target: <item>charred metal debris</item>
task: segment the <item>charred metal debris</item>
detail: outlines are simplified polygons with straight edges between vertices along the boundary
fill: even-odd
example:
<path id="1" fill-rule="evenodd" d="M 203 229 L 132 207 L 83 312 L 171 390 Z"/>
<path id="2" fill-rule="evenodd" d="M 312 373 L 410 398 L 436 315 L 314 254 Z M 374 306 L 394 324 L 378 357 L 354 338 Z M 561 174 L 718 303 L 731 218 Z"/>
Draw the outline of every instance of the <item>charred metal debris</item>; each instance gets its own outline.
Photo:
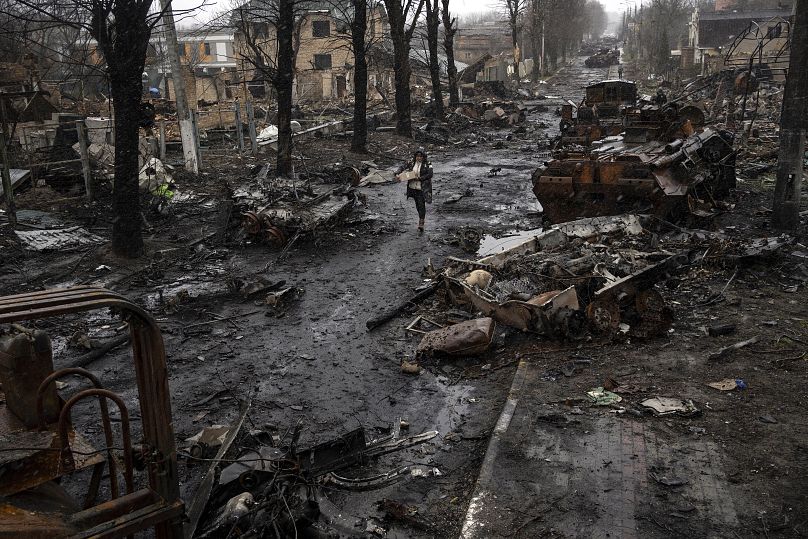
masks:
<path id="1" fill-rule="evenodd" d="M 357 529 L 356 523 L 339 514 L 339 510 L 328 500 L 327 491 L 355 492 L 379 489 L 412 476 L 431 476 L 435 471 L 418 465 L 409 465 L 359 478 L 351 469 L 366 466 L 381 456 L 427 442 L 437 435 L 436 431 L 401 437 L 401 420 L 394 422 L 387 435 L 369 440 L 363 428 L 358 428 L 340 437 L 306 448 L 299 447 L 303 426 L 300 422 L 281 436 L 258 430 L 239 433 L 248 406 L 243 404 L 242 420 L 225 430 L 229 433 L 210 462 L 210 469 L 189 509 L 190 523 L 186 525 L 186 535 L 203 538 L 234 537 L 292 537 L 302 533 L 308 536 L 334 536 L 329 534 L 361 534 L 365 529 Z M 190 461 L 204 461 L 214 447 L 200 446 L 197 441 L 186 454 Z M 234 454 L 233 458 L 224 459 L 224 454 Z M 239 440 L 229 452 L 233 439 Z"/>
<path id="2" fill-rule="evenodd" d="M 361 427 L 335 439 L 307 447 L 301 447 L 302 422 L 280 435 L 261 429 L 243 430 L 251 404 L 243 401 L 238 419 L 232 425 L 208 427 L 177 449 L 171 414 L 165 352 L 161 333 L 153 318 L 141 308 L 105 288 L 75 287 L 0 298 L 0 323 L 12 323 L 12 332 L 0 340 L 0 382 L 2 386 L 0 445 L 0 510 L 4 514 L 0 535 L 47 537 L 121 537 L 154 528 L 154 537 L 169 539 L 197 537 L 292 537 L 304 531 L 356 535 L 355 523 L 342 518 L 323 490 L 361 491 L 381 488 L 411 476 L 439 475 L 437 469 L 411 464 L 380 472 L 371 466 L 378 457 L 430 441 L 437 436 L 436 430 L 408 436 L 400 431 L 410 425 L 397 419 L 385 435 L 370 439 Z M 95 375 L 77 366 L 54 371 L 52 342 L 46 331 L 28 328 L 18 323 L 108 308 L 120 314 L 131 339 L 137 387 L 136 411 L 120 396 L 106 389 Z M 193 498 L 187 504 L 181 499 L 177 466 L 179 460 L 210 465 Z M 103 435 L 101 450 L 93 447 L 93 433 L 72 422 L 71 411 L 79 404 L 96 404 Z M 90 388 L 70 387 L 65 381 L 78 376 Z M 371 476 L 358 476 L 358 467 L 376 470 Z M 109 481 L 109 489 L 101 489 L 103 480 Z M 83 493 L 83 500 L 74 499 L 75 492 Z"/>
<path id="3" fill-rule="evenodd" d="M 672 327 L 675 313 L 668 297 L 690 273 L 704 271 L 705 267 L 723 268 L 765 259 L 794 240 L 789 236 L 748 240 L 731 239 L 720 233 L 685 229 L 649 215 L 626 214 L 617 216 L 585 218 L 556 225 L 546 230 L 538 230 L 501 252 L 475 260 L 450 257 L 439 271 L 429 264 L 423 274 L 430 279 L 420 292 L 383 316 L 369 320 L 367 328 L 372 329 L 421 302 L 415 319 L 406 326 L 406 331 L 422 340 L 414 354 L 417 360 L 432 356 L 444 357 L 481 355 L 488 350 L 500 326 L 511 332 L 530 334 L 541 340 L 560 341 L 645 339 L 665 335 Z M 708 299 L 707 305 L 721 301 L 721 295 Z M 434 294 L 435 300 L 424 301 Z"/>

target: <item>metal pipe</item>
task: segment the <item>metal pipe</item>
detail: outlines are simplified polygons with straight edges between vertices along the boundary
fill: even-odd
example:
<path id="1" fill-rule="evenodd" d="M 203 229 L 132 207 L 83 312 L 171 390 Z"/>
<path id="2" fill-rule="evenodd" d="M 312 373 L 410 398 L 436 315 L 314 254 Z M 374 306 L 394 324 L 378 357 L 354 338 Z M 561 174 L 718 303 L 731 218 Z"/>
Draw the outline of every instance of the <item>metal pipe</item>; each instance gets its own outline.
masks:
<path id="1" fill-rule="evenodd" d="M 89 371 L 81 368 L 74 367 L 62 369 L 53 373 L 43 380 L 37 391 L 37 398 L 36 402 L 37 412 L 41 428 L 46 428 L 46 421 L 44 415 L 44 408 L 43 399 L 44 393 L 49 385 L 59 379 L 66 376 L 73 375 L 81 376 L 89 380 L 96 389 L 104 389 L 99 379 Z M 111 497 L 114 499 L 118 497 L 117 467 L 112 454 L 113 441 L 113 436 L 109 414 L 108 406 L 105 399 L 99 396 L 98 400 L 100 405 L 105 437 L 105 441 L 109 449 L 108 453 L 109 457 Z"/>
<path id="2" fill-rule="evenodd" d="M 76 403 L 88 397 L 97 396 L 101 398 L 108 398 L 117 404 L 121 417 L 121 428 L 124 452 L 124 468 L 123 473 L 126 485 L 126 493 L 130 495 L 133 491 L 133 472 L 131 435 L 128 411 L 122 399 L 113 392 L 103 389 L 94 388 L 82 391 L 70 398 L 65 404 L 60 414 L 58 425 L 58 432 L 60 439 L 61 457 L 64 464 L 71 465 L 71 453 L 68 429 L 70 422 L 70 411 Z"/>

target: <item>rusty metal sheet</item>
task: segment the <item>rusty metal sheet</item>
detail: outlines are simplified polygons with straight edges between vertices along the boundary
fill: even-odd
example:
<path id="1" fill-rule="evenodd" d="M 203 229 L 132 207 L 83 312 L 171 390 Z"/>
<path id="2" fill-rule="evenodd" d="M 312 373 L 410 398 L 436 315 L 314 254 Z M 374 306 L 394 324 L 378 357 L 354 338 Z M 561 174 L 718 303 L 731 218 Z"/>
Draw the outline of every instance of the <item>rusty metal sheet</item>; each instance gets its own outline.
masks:
<path id="1" fill-rule="evenodd" d="M 23 491 L 81 469 L 87 468 L 104 461 L 103 456 L 95 451 L 88 441 L 72 430 L 69 434 L 69 443 L 72 454 L 71 463 L 65 463 L 60 456 L 58 436 L 51 432 L 52 436 L 50 444 L 41 446 L 43 450 L 37 451 L 14 451 L 20 458 L 13 462 L 6 462 L 2 469 L 2 480 L 0 484 L 0 496 L 5 496 Z M 20 447 L 36 447 L 34 446 L 22 446 L 22 442 L 29 440 L 30 434 L 25 431 L 18 431 L 4 434 L 0 441 L 0 448 L 13 450 Z"/>

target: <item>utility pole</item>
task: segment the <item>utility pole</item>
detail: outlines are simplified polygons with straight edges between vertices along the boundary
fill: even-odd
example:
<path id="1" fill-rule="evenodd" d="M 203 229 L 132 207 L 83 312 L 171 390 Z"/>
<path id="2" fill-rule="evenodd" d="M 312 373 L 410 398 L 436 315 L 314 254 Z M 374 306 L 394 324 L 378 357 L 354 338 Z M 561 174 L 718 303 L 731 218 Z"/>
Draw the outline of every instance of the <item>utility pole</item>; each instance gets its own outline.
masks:
<path id="1" fill-rule="evenodd" d="M 799 226 L 800 195 L 803 171 L 803 157 L 808 126 L 808 105 L 808 56 L 805 52 L 808 48 L 808 1 L 796 2 L 794 21 L 790 30 L 790 59 L 783 100 L 780 121 L 780 142 L 777 173 L 773 203 L 772 228 L 792 230 Z"/>
<path id="2" fill-rule="evenodd" d="M 540 67 L 540 71 L 541 77 L 545 75 L 544 67 L 545 51 L 545 24 L 546 12 L 542 14 L 542 27 L 541 50 Z"/>
<path id="3" fill-rule="evenodd" d="M 171 69 L 171 77 L 174 83 L 174 93 L 181 136 L 185 166 L 186 170 L 196 174 L 199 172 L 199 166 L 194 123 L 189 110 L 182 73 L 176 29 L 170 0 L 160 0 L 163 15 L 164 33 L 166 41 L 166 49 L 169 57 Z"/>

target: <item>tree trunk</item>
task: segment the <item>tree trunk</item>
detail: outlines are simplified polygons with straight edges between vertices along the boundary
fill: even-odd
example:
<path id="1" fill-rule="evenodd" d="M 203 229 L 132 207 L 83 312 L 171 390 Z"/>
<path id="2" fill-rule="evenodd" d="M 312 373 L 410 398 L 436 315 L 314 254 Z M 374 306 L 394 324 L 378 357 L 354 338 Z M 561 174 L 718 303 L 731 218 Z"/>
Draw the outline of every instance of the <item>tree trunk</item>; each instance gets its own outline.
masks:
<path id="1" fill-rule="evenodd" d="M 407 27 L 407 18 L 409 11 L 405 12 L 405 7 L 400 0 L 384 0 L 384 4 L 387 9 L 390 33 L 394 51 L 395 89 L 396 93 L 395 97 L 397 121 L 396 133 L 403 136 L 412 138 L 410 81 L 411 73 L 409 53 L 411 40 L 425 0 L 419 0 L 412 16 L 412 22 Z M 412 2 L 407 1 L 406 5 L 408 9 L 412 7 Z"/>
<path id="2" fill-rule="evenodd" d="M 803 170 L 803 159 L 808 125 L 806 100 L 808 100 L 808 55 L 805 51 L 808 47 L 808 2 L 797 2 L 794 23 L 791 27 L 790 62 L 785 88 L 780 121 L 781 126 L 777 176 L 773 201 L 772 226 L 778 229 L 795 230 L 799 225 L 800 199 Z"/>
<path id="3" fill-rule="evenodd" d="M 106 61 L 111 95 L 114 109 L 115 165 L 112 210 L 114 214 L 112 232 L 112 250 L 117 255 L 130 258 L 138 257 L 143 253 L 142 220 L 138 180 L 139 166 L 139 127 L 142 120 L 142 75 L 145 65 L 146 49 L 150 40 L 151 28 L 147 22 L 149 4 L 132 2 L 116 2 L 113 8 L 114 20 L 127 21 L 126 25 L 111 30 L 109 20 L 93 14 L 92 35 L 97 41 Z"/>
<path id="4" fill-rule="evenodd" d="M 288 176 L 292 173 L 292 138 L 291 121 L 292 101 L 293 97 L 292 89 L 294 66 L 294 48 L 293 44 L 294 26 L 294 8 L 295 0 L 279 0 L 277 35 L 278 50 L 277 59 L 277 77 L 273 80 L 278 98 L 278 113 L 277 120 L 278 134 L 277 175 Z"/>
<path id="5" fill-rule="evenodd" d="M 411 73 L 409 61 L 409 51 L 410 47 L 404 27 L 406 23 L 401 5 L 398 0 L 386 0 L 390 26 L 390 32 L 394 50 L 395 94 L 395 100 L 397 120 L 396 133 L 402 136 L 412 137 L 411 118 L 411 100 L 409 84 Z"/>
<path id="6" fill-rule="evenodd" d="M 435 117 L 442 121 L 445 117 L 444 111 L 440 77 L 440 67 L 438 53 L 439 0 L 426 0 L 427 12 L 426 11 L 427 30 L 427 40 L 429 52 L 429 67 L 432 86 L 432 93 L 435 109 Z"/>
<path id="7" fill-rule="evenodd" d="M 515 19 L 511 21 L 511 34 L 513 51 L 514 65 L 514 69 L 513 78 L 515 81 L 519 81 L 519 69 L 520 55 L 517 49 L 518 45 L 518 33 L 517 22 Z"/>
<path id="8" fill-rule="evenodd" d="M 353 0 L 354 10 L 354 23 L 352 31 L 352 42 L 354 53 L 354 97 L 355 95 L 353 126 L 353 134 L 351 148 L 352 152 L 366 153 L 367 135 L 367 121 L 366 117 L 367 109 L 368 77 L 368 71 L 365 45 L 365 35 L 367 27 L 367 0 Z"/>
<path id="9" fill-rule="evenodd" d="M 396 45 L 394 41 L 395 97 L 397 120 L 396 133 L 402 136 L 412 137 L 411 116 L 411 98 L 409 85 L 411 73 L 409 61 L 409 46 L 405 44 Z"/>
<path id="10" fill-rule="evenodd" d="M 452 19 L 449 10 L 449 0 L 442 0 L 443 4 L 443 9 L 442 13 L 444 30 L 444 49 L 447 59 L 448 88 L 449 94 L 449 105 L 452 110 L 456 109 L 459 104 L 459 96 L 457 74 L 457 70 L 454 58 L 454 36 L 456 32 L 455 23 Z"/>
<path id="11" fill-rule="evenodd" d="M 140 70 L 126 76 L 120 75 L 116 77 L 110 76 L 112 101 L 114 109 L 115 171 L 113 190 L 113 205 L 112 249 L 115 254 L 129 258 L 139 257 L 143 252 L 143 242 L 141 230 L 142 219 L 140 205 L 138 177 L 139 169 L 139 126 L 141 119 L 141 98 L 142 84 Z"/>

